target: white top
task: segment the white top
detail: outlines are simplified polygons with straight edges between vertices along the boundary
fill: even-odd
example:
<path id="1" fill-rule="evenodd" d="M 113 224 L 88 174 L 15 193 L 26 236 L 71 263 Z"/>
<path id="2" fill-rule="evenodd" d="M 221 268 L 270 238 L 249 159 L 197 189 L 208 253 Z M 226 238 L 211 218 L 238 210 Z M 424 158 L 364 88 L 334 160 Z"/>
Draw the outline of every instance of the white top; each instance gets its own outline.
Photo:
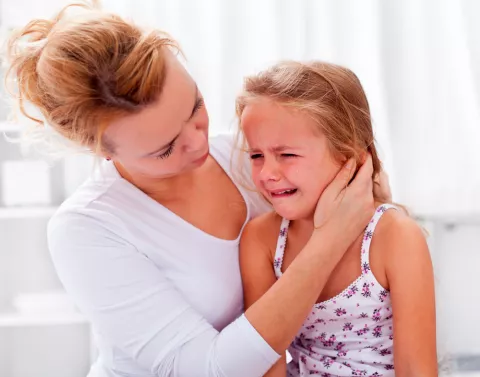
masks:
<path id="1" fill-rule="evenodd" d="M 310 375 L 332 376 L 376 376 L 391 377 L 395 376 L 393 352 L 393 315 L 390 294 L 376 279 L 370 267 L 370 246 L 375 229 L 383 214 L 389 209 L 397 209 L 393 205 L 383 204 L 376 209 L 374 215 L 365 230 L 361 248 L 360 259 L 361 274 L 339 294 L 328 300 L 315 304 L 289 348 L 292 359 L 287 368 L 287 377 L 294 377 Z M 283 255 L 288 244 L 287 240 L 289 224 L 288 219 L 282 219 L 273 268 L 278 279 L 282 274 Z"/>
<path id="2" fill-rule="evenodd" d="M 248 377 L 262 376 L 280 357 L 265 341 L 243 315 L 243 297 L 238 257 L 239 236 L 236 240 L 223 240 L 203 232 L 156 202 L 120 176 L 112 163 L 107 163 L 68 199 L 50 221 L 48 229 L 49 246 L 55 267 L 62 283 L 80 309 L 92 323 L 99 350 L 99 358 L 88 377 L 145 377 L 149 376 Z M 237 182 L 231 175 L 232 139 L 226 135 L 211 139 L 211 154 L 236 184 L 247 203 L 247 220 L 269 209 L 258 196 Z"/>

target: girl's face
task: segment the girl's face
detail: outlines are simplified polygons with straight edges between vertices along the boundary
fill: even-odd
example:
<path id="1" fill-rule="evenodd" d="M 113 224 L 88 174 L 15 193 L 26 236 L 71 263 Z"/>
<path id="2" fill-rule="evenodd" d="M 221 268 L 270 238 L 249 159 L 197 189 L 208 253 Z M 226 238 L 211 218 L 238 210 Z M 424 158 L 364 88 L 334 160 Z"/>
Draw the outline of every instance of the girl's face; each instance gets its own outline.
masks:
<path id="1" fill-rule="evenodd" d="M 266 98 L 260 98 L 247 105 L 242 114 L 240 121 L 242 130 L 247 141 L 251 162 L 253 179 L 257 188 L 271 203 L 277 213 L 281 216 L 291 220 L 307 219 L 312 216 L 320 196 L 339 171 L 341 166 L 333 157 L 326 138 L 312 118 L 303 112 L 280 105 Z"/>

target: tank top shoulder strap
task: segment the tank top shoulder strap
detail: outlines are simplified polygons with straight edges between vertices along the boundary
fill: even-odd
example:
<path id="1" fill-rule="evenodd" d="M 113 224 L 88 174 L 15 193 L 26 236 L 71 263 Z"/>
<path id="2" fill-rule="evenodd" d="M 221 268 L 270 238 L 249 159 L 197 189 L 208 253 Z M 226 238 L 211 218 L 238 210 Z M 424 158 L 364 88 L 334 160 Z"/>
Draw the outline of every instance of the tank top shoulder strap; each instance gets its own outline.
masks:
<path id="1" fill-rule="evenodd" d="M 277 242 L 274 260 L 274 269 L 276 277 L 278 278 L 282 275 L 281 268 L 283 263 L 283 259 L 286 245 L 289 225 L 290 221 L 284 218 L 283 218 L 281 223 L 279 235 Z"/>
<path id="2" fill-rule="evenodd" d="M 380 219 L 385 212 L 390 209 L 399 209 L 395 206 L 390 204 L 383 204 L 378 206 L 371 220 L 365 230 L 364 235 L 362 242 L 361 255 L 361 264 L 362 274 L 366 274 L 371 271 L 369 259 L 370 247 L 373 235 L 376 227 Z"/>

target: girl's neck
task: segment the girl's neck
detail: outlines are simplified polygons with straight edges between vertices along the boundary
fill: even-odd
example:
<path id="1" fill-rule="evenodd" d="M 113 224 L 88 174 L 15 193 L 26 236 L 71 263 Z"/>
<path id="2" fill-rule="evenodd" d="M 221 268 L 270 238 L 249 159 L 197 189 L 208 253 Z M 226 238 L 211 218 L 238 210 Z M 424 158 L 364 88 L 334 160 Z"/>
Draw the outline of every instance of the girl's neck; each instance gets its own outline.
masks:
<path id="1" fill-rule="evenodd" d="M 312 216 L 310 216 L 306 218 L 299 219 L 290 221 L 290 228 L 294 228 L 297 230 L 304 232 L 313 232 L 314 226 L 313 217 L 313 213 Z M 373 215 L 373 210 L 374 212 L 376 208 L 385 203 L 379 201 L 375 201 L 372 210 L 372 217 Z"/>

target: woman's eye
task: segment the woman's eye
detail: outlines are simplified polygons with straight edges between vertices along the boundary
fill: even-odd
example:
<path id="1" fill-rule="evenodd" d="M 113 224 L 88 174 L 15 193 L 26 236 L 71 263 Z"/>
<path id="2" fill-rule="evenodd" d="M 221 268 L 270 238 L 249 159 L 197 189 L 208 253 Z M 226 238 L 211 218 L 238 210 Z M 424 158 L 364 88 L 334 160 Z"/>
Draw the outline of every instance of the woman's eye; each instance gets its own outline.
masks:
<path id="1" fill-rule="evenodd" d="M 263 155 L 261 154 L 252 154 L 251 156 L 250 154 L 250 158 L 253 160 L 263 157 Z"/>
<path id="2" fill-rule="evenodd" d="M 156 156 L 155 157 L 155 158 L 160 159 L 165 159 L 169 157 L 172 153 L 174 149 L 175 145 L 175 141 L 174 141 L 165 152 L 160 155 Z"/>
<path id="3" fill-rule="evenodd" d="M 283 156 L 281 157 L 288 157 L 288 158 L 292 157 L 296 157 L 298 156 L 294 154 L 290 154 L 286 153 L 281 155 Z"/>

